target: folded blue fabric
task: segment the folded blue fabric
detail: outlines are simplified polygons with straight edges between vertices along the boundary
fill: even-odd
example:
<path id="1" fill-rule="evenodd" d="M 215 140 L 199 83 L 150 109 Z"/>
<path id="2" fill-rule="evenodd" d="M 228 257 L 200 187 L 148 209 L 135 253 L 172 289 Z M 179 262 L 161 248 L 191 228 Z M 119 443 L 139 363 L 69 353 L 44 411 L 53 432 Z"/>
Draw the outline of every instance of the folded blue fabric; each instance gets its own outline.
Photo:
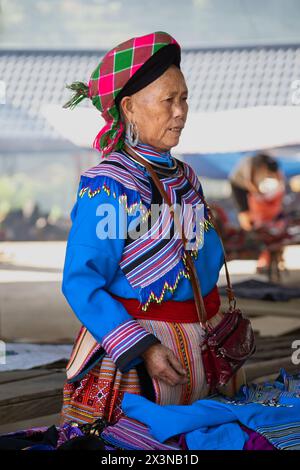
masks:
<path id="1" fill-rule="evenodd" d="M 122 403 L 122 409 L 127 416 L 136 419 L 149 427 L 152 434 L 155 438 L 162 442 L 169 438 L 179 434 L 189 432 L 197 429 L 220 425 L 233 421 L 232 413 L 218 403 L 211 400 L 200 400 L 195 402 L 191 405 L 167 405 L 163 406 L 156 404 L 141 396 L 125 392 Z M 222 413 L 217 412 L 221 409 Z"/>
<path id="2" fill-rule="evenodd" d="M 281 397 L 276 407 L 258 403 L 234 404 L 228 401 L 218 401 L 211 399 L 198 400 L 191 405 L 158 405 L 141 396 L 125 392 L 122 403 L 122 409 L 127 416 L 135 419 L 147 425 L 152 435 L 161 442 L 171 437 L 185 433 L 188 447 L 194 450 L 199 449 L 242 449 L 247 439 L 245 433 L 238 431 L 240 423 L 255 431 L 261 426 L 284 425 L 300 420 L 300 398 Z M 227 426 L 230 422 L 231 427 Z"/>

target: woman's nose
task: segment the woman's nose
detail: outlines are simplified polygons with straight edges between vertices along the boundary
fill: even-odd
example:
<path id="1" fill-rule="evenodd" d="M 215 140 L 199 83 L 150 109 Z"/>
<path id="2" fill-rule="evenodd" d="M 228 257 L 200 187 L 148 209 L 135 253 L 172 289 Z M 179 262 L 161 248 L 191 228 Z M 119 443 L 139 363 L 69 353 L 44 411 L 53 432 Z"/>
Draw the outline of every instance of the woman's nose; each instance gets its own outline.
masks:
<path id="1" fill-rule="evenodd" d="M 188 105 L 186 101 L 180 103 L 178 103 L 174 105 L 174 117 L 180 117 L 184 119 L 185 119 L 188 109 Z"/>

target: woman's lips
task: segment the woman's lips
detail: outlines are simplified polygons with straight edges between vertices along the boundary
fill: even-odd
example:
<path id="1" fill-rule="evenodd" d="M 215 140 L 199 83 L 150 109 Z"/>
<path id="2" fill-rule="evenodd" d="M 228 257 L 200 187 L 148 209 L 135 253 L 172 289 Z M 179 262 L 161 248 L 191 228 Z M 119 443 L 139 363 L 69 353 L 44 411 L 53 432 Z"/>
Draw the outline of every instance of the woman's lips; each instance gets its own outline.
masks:
<path id="1" fill-rule="evenodd" d="M 181 133 L 182 129 L 181 127 L 176 127 L 168 129 L 170 130 L 170 131 L 178 134 Z"/>

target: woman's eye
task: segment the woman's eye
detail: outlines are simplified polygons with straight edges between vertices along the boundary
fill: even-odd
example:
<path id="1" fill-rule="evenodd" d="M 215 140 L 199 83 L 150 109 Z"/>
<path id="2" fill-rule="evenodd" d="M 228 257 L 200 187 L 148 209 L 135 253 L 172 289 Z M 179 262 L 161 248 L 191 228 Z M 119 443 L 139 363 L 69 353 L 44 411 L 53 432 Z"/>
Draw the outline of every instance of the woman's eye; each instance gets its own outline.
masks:
<path id="1" fill-rule="evenodd" d="M 171 97 L 168 98 L 166 98 L 165 101 L 170 102 L 174 99 Z M 188 97 L 186 96 L 187 97 L 183 97 L 181 98 L 185 101 L 187 101 Z"/>

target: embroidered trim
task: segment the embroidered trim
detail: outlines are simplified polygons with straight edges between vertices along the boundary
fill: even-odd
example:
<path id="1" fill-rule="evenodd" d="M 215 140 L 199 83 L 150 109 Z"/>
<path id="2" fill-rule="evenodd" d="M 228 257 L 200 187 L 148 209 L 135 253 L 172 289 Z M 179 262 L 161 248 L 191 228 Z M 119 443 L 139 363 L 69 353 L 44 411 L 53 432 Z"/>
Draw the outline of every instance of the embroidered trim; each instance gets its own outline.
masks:
<path id="1" fill-rule="evenodd" d="M 137 207 L 139 207 L 142 221 L 145 222 L 148 218 L 151 213 L 151 209 L 146 209 L 142 201 L 138 202 L 133 202 L 132 204 L 128 204 L 128 195 L 125 193 L 123 193 L 118 196 L 119 203 L 123 205 L 126 212 L 130 215 L 135 214 Z M 87 193 L 88 197 L 91 198 L 95 196 L 101 192 L 103 189 L 109 197 L 112 193 L 113 199 L 117 199 L 117 195 L 115 191 L 112 192 L 110 187 L 107 184 L 103 183 L 102 186 L 98 186 L 95 190 L 92 190 L 90 186 L 88 185 L 80 189 L 78 194 L 81 198 Z"/>
<path id="2" fill-rule="evenodd" d="M 82 197 L 84 196 L 88 189 L 88 193 L 87 193 L 90 198 L 101 192 L 101 189 L 103 189 L 109 196 L 111 191 L 109 187 L 104 183 L 101 188 L 101 186 L 100 186 L 93 191 L 91 190 L 90 186 L 83 187 L 79 192 L 79 196 Z M 115 194 L 114 192 L 113 194 Z"/>
<path id="3" fill-rule="evenodd" d="M 163 300 L 168 289 L 171 293 L 174 293 L 176 289 L 181 278 L 186 277 L 184 278 L 190 279 L 190 277 L 188 273 L 184 270 L 180 270 L 178 273 L 174 283 L 172 287 L 167 280 L 164 282 L 160 296 L 158 298 L 152 290 L 148 296 L 148 297 L 147 301 L 143 304 L 142 309 L 143 311 L 147 311 L 150 304 L 150 303 L 154 301 L 159 304 L 162 303 Z"/>

